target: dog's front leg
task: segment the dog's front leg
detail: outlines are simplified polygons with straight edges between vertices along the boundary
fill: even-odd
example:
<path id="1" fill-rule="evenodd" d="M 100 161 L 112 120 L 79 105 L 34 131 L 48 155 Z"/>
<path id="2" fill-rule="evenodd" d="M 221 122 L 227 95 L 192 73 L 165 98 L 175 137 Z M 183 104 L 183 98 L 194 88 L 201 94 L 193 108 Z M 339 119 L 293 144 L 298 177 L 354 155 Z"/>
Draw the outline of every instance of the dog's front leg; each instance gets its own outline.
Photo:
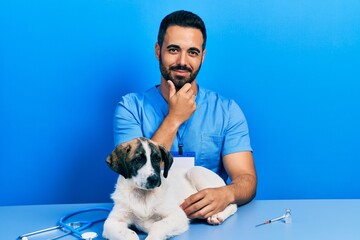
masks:
<path id="1" fill-rule="evenodd" d="M 207 219 L 207 222 L 212 225 L 218 225 L 222 223 L 229 217 L 234 214 L 237 210 L 237 205 L 235 204 L 231 204 L 227 206 L 223 211 L 216 214 L 212 216 Z"/>
<path id="2" fill-rule="evenodd" d="M 139 240 L 139 238 L 137 234 L 132 230 L 128 228 L 128 223 L 122 221 L 114 217 L 109 216 L 107 220 L 105 221 L 104 225 L 103 236 L 105 239 L 114 240 Z"/>
<path id="3" fill-rule="evenodd" d="M 174 210 L 166 217 L 165 217 L 161 220 L 153 223 L 151 227 L 147 237 L 145 240 L 162 240 L 170 238 L 170 237 L 178 235 L 188 230 L 189 226 L 189 221 L 183 210 L 180 209 Z"/>

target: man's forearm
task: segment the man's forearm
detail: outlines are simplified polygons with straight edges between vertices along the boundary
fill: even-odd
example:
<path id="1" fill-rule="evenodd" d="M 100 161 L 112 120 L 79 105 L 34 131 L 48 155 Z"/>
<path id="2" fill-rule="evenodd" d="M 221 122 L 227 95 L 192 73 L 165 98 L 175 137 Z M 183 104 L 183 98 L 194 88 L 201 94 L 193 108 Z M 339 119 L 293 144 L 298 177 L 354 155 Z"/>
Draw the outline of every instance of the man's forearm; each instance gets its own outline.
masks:
<path id="1" fill-rule="evenodd" d="M 249 202 L 255 197 L 256 193 L 257 177 L 251 174 L 242 174 L 237 177 L 231 181 L 231 183 L 227 186 L 228 190 L 232 192 L 232 198 L 230 203 L 234 203 L 238 205 L 243 205 Z"/>
<path id="2" fill-rule="evenodd" d="M 158 129 L 154 134 L 151 139 L 159 144 L 163 145 L 168 149 L 166 150 L 170 150 L 173 142 L 176 136 L 177 131 L 180 125 L 177 123 L 173 121 L 168 117 L 166 117 Z"/>

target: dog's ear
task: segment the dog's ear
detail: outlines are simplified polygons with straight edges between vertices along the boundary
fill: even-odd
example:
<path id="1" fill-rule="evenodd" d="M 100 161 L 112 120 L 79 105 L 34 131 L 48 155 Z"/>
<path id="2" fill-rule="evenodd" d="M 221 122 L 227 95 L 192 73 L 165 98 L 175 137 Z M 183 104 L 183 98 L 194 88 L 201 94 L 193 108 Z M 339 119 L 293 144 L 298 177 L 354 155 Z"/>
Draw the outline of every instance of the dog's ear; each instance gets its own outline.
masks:
<path id="1" fill-rule="evenodd" d="M 169 170 L 173 162 L 173 158 L 169 151 L 163 146 L 161 145 L 159 145 L 159 147 L 161 154 L 162 161 L 164 162 L 164 170 L 163 175 L 166 179 L 167 178 Z"/>
<path id="2" fill-rule="evenodd" d="M 110 168 L 114 171 L 121 175 L 125 178 L 129 178 L 129 172 L 126 159 L 131 148 L 131 146 L 126 144 L 119 144 L 111 153 L 107 158 L 106 161 Z"/>

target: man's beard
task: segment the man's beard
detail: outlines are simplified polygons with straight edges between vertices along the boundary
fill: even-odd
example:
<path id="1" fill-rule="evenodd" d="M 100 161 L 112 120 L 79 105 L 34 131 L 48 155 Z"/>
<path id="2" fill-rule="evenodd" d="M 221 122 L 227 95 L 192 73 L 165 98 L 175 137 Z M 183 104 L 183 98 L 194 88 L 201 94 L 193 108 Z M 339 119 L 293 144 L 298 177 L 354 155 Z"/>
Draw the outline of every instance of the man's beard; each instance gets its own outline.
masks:
<path id="1" fill-rule="evenodd" d="M 195 79 L 201 67 L 201 63 L 197 70 L 193 72 L 193 70 L 186 66 L 182 65 L 178 65 L 172 66 L 168 69 L 163 65 L 161 55 L 160 58 L 159 63 L 160 67 L 160 71 L 165 81 L 170 80 L 174 83 L 177 92 L 178 91 L 187 83 L 191 84 Z M 171 75 L 171 71 L 175 71 L 177 70 L 185 70 L 189 72 L 190 76 L 189 77 L 179 76 L 173 76 Z"/>

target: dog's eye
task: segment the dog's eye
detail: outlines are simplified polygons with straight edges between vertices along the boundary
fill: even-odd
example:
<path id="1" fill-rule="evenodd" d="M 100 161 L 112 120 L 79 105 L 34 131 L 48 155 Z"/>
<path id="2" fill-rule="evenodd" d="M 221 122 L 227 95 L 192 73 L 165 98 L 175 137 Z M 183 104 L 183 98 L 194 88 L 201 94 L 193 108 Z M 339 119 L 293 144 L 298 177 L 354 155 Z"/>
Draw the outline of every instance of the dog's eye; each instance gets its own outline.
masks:
<path id="1" fill-rule="evenodd" d="M 140 165 L 144 164 L 145 160 L 144 162 L 144 158 L 140 157 L 138 157 L 133 160 L 133 161 L 136 165 Z"/>
<path id="2" fill-rule="evenodd" d="M 156 154 L 155 153 L 152 157 L 156 162 L 160 162 L 161 160 L 160 156 Z"/>

